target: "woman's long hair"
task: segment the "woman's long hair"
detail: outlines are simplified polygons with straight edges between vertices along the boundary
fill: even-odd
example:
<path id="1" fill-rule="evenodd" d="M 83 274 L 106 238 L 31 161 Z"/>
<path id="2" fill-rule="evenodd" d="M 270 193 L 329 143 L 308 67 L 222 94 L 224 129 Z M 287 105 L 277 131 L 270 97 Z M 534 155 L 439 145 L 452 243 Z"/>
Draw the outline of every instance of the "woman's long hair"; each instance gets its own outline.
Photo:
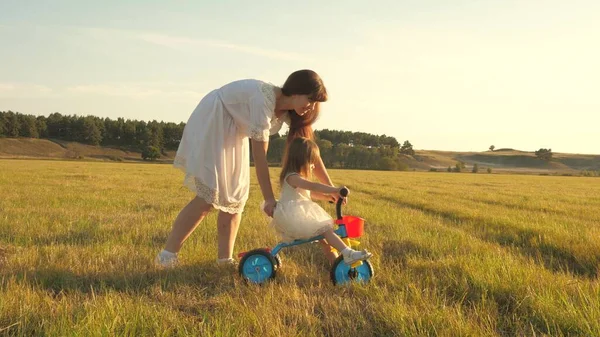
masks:
<path id="1" fill-rule="evenodd" d="M 308 95 L 310 100 L 316 102 L 314 109 L 300 117 L 294 110 L 287 111 L 290 119 L 290 123 L 287 141 L 288 146 L 295 138 L 302 137 L 314 140 L 314 136 L 312 128 L 312 124 L 318 119 L 319 114 L 320 102 L 325 102 L 328 98 L 327 91 L 320 76 L 314 71 L 305 69 L 294 72 L 287 79 L 282 88 L 282 94 L 287 96 L 298 95 Z"/>

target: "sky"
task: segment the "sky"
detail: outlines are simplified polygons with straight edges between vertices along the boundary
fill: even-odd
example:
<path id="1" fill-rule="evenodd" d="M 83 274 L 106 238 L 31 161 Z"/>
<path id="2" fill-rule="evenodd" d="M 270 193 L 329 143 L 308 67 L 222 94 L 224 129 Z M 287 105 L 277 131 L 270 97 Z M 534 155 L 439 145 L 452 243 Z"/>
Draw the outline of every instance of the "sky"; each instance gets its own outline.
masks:
<path id="1" fill-rule="evenodd" d="M 202 97 L 211 90 L 238 79 L 255 78 L 281 86 L 290 73 L 299 69 L 313 69 L 322 77 L 330 96 L 314 129 L 333 129 L 391 135 L 400 141 L 409 140 L 416 149 L 459 151 L 485 151 L 490 146 L 530 151 L 549 147 L 555 152 L 600 154 L 599 142 L 600 130 L 600 1 L 513 0 L 309 1 L 132 1 L 65 1 L 0 0 L 0 111 L 10 110 L 32 115 L 64 114 L 185 123 Z"/>

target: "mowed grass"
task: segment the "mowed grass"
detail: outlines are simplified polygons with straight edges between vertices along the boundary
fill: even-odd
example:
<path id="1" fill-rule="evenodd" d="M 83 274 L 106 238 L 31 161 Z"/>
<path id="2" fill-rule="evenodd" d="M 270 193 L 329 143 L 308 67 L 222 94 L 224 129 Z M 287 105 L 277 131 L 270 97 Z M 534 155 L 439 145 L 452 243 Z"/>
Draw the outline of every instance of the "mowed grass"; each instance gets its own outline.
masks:
<path id="1" fill-rule="evenodd" d="M 174 218 L 193 195 L 181 185 L 183 174 L 169 165 L 12 160 L 0 160 L 0 335 L 22 336 L 175 335 L 222 336 L 427 336 L 564 335 L 600 336 L 600 178 L 331 170 L 331 175 L 335 183 L 347 185 L 351 191 L 346 213 L 366 218 L 366 233 L 360 242 L 376 255 L 372 258 L 376 275 L 370 284 L 335 287 L 330 283 L 328 266 L 317 245 L 306 245 L 283 250 L 283 267 L 274 281 L 263 287 L 245 285 L 233 269 L 216 267 L 216 213 L 211 214 L 191 236 L 180 253 L 181 267 L 168 271 L 156 269 L 151 261 L 164 244 Z M 259 210 L 261 193 L 253 177 L 251 193 L 240 229 L 235 252 L 275 245 L 278 237 L 268 228 L 268 220 Z M 279 170 L 272 169 L 273 183 Z M 333 206 L 323 204 L 333 215 Z"/>

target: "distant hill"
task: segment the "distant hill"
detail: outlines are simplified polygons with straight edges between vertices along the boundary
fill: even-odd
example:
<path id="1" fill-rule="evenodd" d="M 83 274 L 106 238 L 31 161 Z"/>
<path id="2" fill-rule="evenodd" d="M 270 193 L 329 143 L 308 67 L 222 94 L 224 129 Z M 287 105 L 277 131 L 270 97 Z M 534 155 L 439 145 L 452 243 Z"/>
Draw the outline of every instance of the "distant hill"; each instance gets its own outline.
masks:
<path id="1" fill-rule="evenodd" d="M 534 153 L 510 149 L 501 149 L 493 151 L 475 152 L 461 152 L 426 150 L 416 150 L 414 156 L 401 155 L 401 161 L 411 169 L 427 171 L 433 168 L 439 170 L 446 170 L 449 166 L 454 167 L 458 161 L 464 162 L 468 171 L 476 162 L 482 171 L 490 167 L 495 172 L 545 173 L 578 173 L 585 170 L 600 171 L 600 155 L 593 155 L 554 153 L 552 161 L 547 162 L 537 159 Z M 0 158 L 54 159 L 138 162 L 142 161 L 140 152 L 119 148 L 87 145 L 79 143 L 44 139 L 22 138 L 0 138 Z M 173 161 L 176 151 L 168 151 L 157 162 L 168 163 Z"/>
<path id="2" fill-rule="evenodd" d="M 71 159 L 86 160 L 109 161 L 142 161 L 141 152 L 117 148 L 88 145 L 75 142 L 70 142 L 55 140 L 27 138 L 0 138 L 0 158 L 44 159 Z M 160 162 L 171 162 L 175 155 L 175 151 L 169 151 L 157 161 Z"/>
<path id="3" fill-rule="evenodd" d="M 402 160 L 410 167 L 421 169 L 427 169 L 434 168 L 443 170 L 450 166 L 454 167 L 458 161 L 463 161 L 469 170 L 474 164 L 478 164 L 480 169 L 486 169 L 489 167 L 496 171 L 533 172 L 531 173 L 552 172 L 559 172 L 570 173 L 588 170 L 600 170 L 600 155 L 591 155 L 560 153 L 553 153 L 553 159 L 550 161 L 544 161 L 537 158 L 533 152 L 528 152 L 511 149 L 503 149 L 492 152 L 490 151 L 480 152 L 460 152 L 425 150 L 417 150 L 415 156 L 407 156 Z"/>

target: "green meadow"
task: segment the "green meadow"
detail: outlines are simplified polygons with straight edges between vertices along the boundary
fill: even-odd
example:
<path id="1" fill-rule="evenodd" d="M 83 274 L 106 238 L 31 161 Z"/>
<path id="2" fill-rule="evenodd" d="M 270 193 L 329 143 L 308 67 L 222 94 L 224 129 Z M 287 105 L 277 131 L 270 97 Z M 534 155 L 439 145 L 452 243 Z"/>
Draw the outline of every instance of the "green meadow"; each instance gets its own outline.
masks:
<path id="1" fill-rule="evenodd" d="M 246 285 L 233 268 L 216 266 L 216 211 L 205 219 L 185 244 L 180 254 L 181 265 L 173 270 L 160 270 L 153 265 L 153 258 L 163 246 L 172 223 L 181 208 L 194 196 L 182 184 L 183 174 L 170 165 L 42 160 L 0 160 L 0 335 L 23 336 L 305 336 L 600 336 L 600 178 L 431 172 L 399 172 L 330 170 L 334 183 L 348 186 L 351 192 L 345 213 L 366 218 L 365 233 L 360 245 L 374 253 L 375 278 L 368 285 L 332 286 L 329 277 L 329 266 L 317 244 L 302 245 L 282 251 L 283 266 L 273 281 L 263 286 Z M 235 252 L 274 246 L 278 240 L 258 206 L 262 200 L 257 183 L 253 176 L 250 199 L 244 213 Z M 275 187 L 278 169 L 272 167 L 272 177 Z M 321 205 L 333 215 L 334 207 L 326 203 Z"/>

